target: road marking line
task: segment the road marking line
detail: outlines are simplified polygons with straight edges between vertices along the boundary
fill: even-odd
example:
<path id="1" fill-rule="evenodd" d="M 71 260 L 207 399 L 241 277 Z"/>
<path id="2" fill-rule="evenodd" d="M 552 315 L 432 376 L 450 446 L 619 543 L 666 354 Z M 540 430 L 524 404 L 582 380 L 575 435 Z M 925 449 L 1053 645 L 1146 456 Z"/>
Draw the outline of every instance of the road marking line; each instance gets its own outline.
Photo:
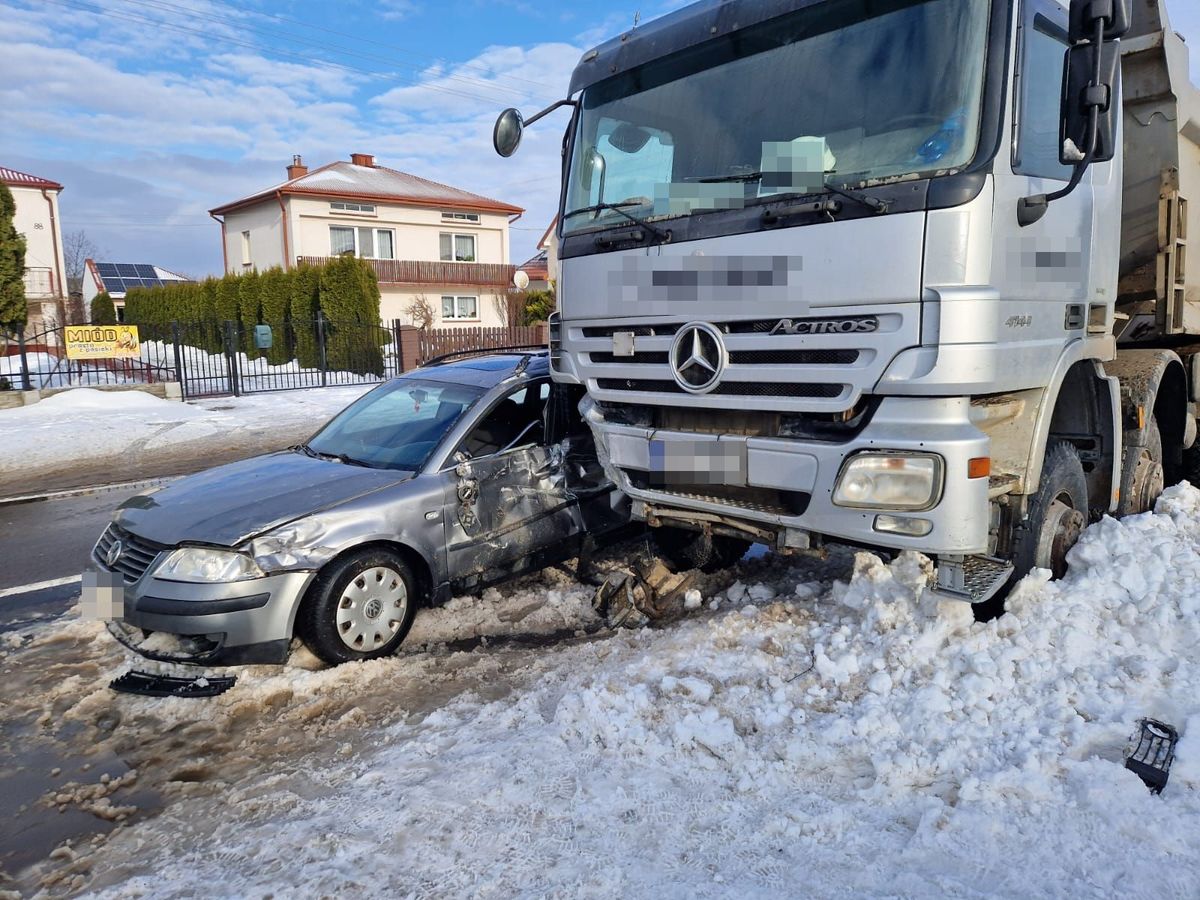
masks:
<path id="1" fill-rule="evenodd" d="M 78 583 L 81 581 L 82 575 L 76 575 L 20 586 L 0 590 L 0 599 L 21 594 Z"/>

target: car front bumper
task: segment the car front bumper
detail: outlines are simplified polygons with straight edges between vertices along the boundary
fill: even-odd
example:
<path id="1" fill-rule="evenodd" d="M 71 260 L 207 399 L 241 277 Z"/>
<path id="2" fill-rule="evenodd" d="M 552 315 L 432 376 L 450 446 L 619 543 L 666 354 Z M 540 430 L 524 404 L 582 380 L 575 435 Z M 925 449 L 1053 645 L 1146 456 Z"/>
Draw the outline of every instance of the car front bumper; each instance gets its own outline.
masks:
<path id="1" fill-rule="evenodd" d="M 286 659 L 298 607 L 315 574 L 311 572 L 290 572 L 240 582 L 204 584 L 174 582 L 156 579 L 149 573 L 134 583 L 116 584 L 123 594 L 121 615 L 109 621 L 109 630 L 124 646 L 149 659 L 205 665 L 234 665 L 256 663 L 280 663 Z M 110 580 L 115 575 L 96 565 L 92 570 Z"/>

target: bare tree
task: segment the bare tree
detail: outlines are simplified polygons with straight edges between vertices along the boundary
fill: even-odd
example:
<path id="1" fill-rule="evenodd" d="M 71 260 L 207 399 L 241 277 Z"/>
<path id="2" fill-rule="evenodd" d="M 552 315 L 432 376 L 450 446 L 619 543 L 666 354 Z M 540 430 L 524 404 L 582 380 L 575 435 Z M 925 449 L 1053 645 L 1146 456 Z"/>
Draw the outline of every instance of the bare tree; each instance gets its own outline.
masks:
<path id="1" fill-rule="evenodd" d="M 101 252 L 83 229 L 65 232 L 63 236 L 63 247 L 68 291 L 81 290 L 86 261 L 89 258 L 95 259 Z"/>
<path id="2" fill-rule="evenodd" d="M 414 297 L 404 309 L 405 314 L 409 316 L 412 324 L 423 330 L 430 328 L 435 320 L 435 310 L 426 295 L 421 294 Z"/>

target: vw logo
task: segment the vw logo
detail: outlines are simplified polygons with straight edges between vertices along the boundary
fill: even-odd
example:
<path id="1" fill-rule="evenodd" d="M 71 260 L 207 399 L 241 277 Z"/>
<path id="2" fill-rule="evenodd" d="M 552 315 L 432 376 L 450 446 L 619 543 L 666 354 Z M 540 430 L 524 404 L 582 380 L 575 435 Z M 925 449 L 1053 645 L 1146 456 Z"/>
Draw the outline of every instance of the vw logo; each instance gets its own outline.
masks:
<path id="1" fill-rule="evenodd" d="M 117 540 L 108 548 L 105 554 L 105 562 L 110 568 L 116 565 L 120 558 L 123 552 L 123 545 L 121 541 Z"/>
<path id="2" fill-rule="evenodd" d="M 727 354 L 720 332 L 713 326 L 706 323 L 694 322 L 683 326 L 676 335 L 671 348 L 670 361 L 674 378 L 681 388 L 690 393 L 706 393 L 716 387 L 727 362 Z"/>

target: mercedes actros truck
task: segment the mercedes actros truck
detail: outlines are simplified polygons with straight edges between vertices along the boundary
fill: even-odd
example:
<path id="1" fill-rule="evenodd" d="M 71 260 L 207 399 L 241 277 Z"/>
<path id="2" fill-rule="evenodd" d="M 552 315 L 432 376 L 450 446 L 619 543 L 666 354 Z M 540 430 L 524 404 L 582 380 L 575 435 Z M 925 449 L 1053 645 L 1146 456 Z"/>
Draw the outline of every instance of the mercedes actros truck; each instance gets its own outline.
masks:
<path id="1" fill-rule="evenodd" d="M 1145 511 L 1167 485 L 1198 474 L 1196 402 L 1200 397 L 1200 265 L 1189 266 L 1188 233 L 1199 227 L 1200 111 L 1183 39 L 1172 30 L 1162 0 L 707 0 L 630 30 L 585 53 L 573 74 L 566 99 L 526 120 L 514 109 L 500 114 L 493 136 L 498 153 L 511 155 L 526 126 L 555 108 L 570 107 L 557 229 L 559 311 L 550 325 L 554 378 L 587 389 L 586 412 L 610 474 L 667 544 L 716 555 L 758 540 L 782 551 L 815 551 L 826 542 L 921 552 L 936 560 L 936 592 L 977 603 L 998 597 L 1034 566 L 1063 574 L 1068 550 L 1090 520 Z"/>

